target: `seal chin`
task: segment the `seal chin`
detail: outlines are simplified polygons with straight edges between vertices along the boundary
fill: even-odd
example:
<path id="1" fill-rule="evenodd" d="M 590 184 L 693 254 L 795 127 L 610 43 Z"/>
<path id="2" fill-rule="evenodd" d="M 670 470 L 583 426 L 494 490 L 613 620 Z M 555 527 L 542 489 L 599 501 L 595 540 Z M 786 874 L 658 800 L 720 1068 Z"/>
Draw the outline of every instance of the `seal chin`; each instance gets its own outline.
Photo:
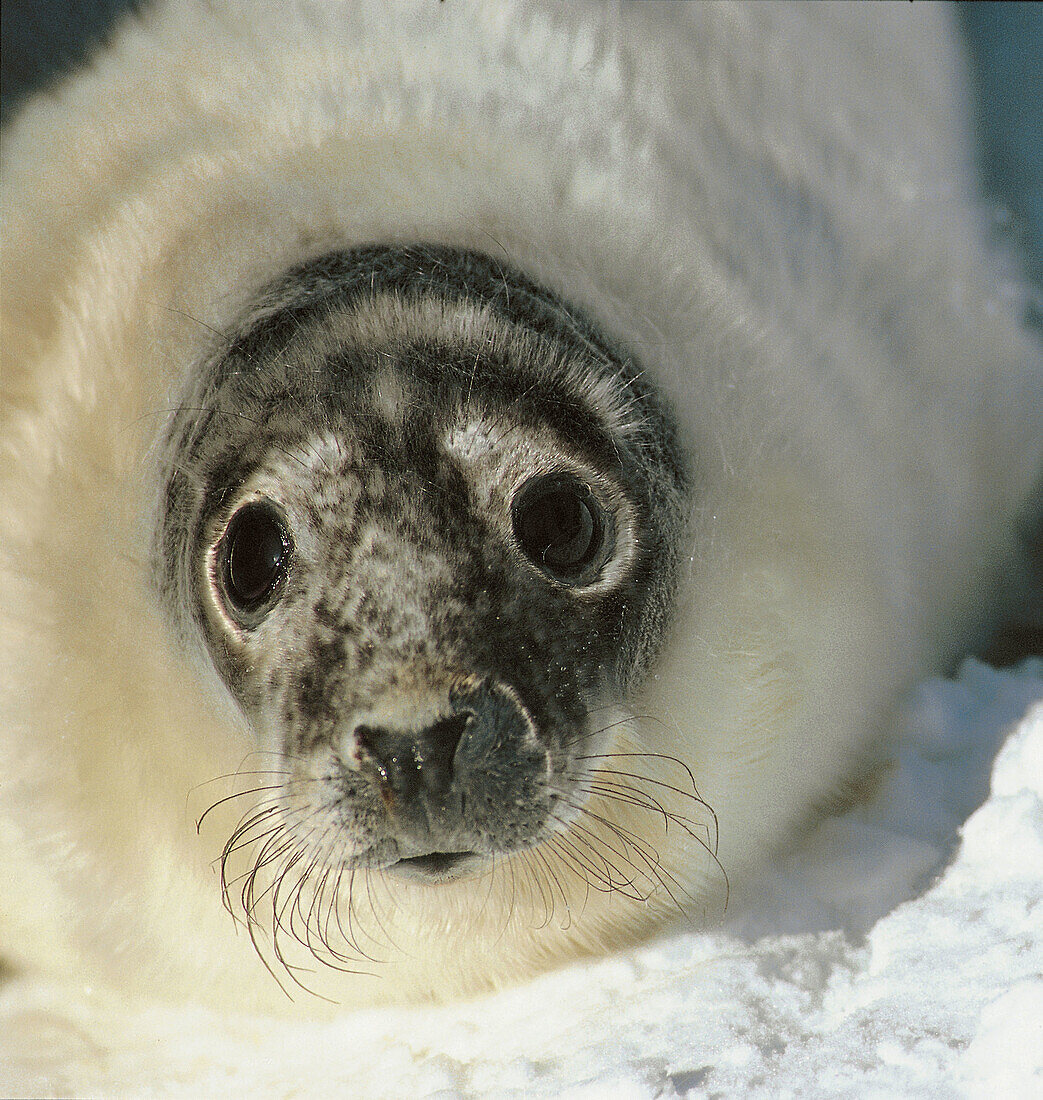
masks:
<path id="1" fill-rule="evenodd" d="M 435 851 L 422 855 L 400 859 L 386 869 L 412 881 L 434 884 L 451 881 L 474 872 L 484 863 L 483 857 L 474 851 Z"/>

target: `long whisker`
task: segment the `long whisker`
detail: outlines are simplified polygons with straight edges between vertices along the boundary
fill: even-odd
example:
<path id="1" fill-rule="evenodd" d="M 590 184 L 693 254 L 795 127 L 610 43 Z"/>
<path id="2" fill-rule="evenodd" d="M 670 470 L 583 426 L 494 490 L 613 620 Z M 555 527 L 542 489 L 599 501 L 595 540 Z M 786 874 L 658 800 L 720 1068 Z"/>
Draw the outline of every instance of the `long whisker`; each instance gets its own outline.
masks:
<path id="1" fill-rule="evenodd" d="M 251 795 L 280 790 L 281 784 L 267 786 L 253 787 L 248 790 L 231 794 L 223 797 L 212 803 L 196 821 L 197 836 L 205 819 L 220 806 L 236 799 Z"/>

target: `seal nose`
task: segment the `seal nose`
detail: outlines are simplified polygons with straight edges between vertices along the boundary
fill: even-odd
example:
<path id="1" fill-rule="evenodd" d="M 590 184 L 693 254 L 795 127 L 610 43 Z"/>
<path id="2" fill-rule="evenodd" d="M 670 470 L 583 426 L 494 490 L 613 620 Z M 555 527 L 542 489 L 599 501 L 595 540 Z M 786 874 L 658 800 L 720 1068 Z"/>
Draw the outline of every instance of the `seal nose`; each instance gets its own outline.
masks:
<path id="1" fill-rule="evenodd" d="M 387 801 L 403 809 L 418 808 L 422 805 L 444 805 L 454 778 L 454 761 L 460 741 L 473 716 L 472 711 L 464 710 L 435 721 L 418 732 L 403 731 L 381 726 L 361 724 L 356 727 L 355 736 L 360 758 L 374 768 L 379 778 L 382 793 Z"/>
<path id="2" fill-rule="evenodd" d="M 391 692 L 377 698 L 374 710 L 356 715 L 340 756 L 345 769 L 356 774 L 350 787 L 353 792 L 362 778 L 367 803 L 374 806 L 373 831 L 384 850 L 398 858 L 389 865 L 399 874 L 429 882 L 454 877 L 481 860 L 496 845 L 513 848 L 545 828 L 550 755 L 537 733 L 535 722 L 516 692 L 506 683 L 476 677 L 451 688 L 448 693 L 418 699 L 402 698 Z"/>

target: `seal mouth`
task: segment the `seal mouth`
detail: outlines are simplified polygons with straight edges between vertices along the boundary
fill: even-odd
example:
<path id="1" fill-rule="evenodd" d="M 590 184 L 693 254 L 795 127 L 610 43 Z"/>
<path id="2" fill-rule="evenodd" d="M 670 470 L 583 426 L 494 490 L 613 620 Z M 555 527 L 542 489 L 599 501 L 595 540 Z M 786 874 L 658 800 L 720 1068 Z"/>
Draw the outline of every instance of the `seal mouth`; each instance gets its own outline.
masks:
<path id="1" fill-rule="evenodd" d="M 480 860 L 478 853 L 467 851 L 441 852 L 437 851 L 418 856 L 399 859 L 388 868 L 413 880 L 432 882 L 447 881 L 459 877 L 475 866 Z"/>

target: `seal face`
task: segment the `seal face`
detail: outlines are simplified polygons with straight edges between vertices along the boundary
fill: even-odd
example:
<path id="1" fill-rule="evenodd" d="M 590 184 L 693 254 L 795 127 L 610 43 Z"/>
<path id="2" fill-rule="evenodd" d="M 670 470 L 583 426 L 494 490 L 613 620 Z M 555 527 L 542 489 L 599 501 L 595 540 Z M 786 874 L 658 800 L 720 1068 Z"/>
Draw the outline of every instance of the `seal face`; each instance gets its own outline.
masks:
<path id="1" fill-rule="evenodd" d="M 199 372 L 167 434 L 165 489 L 154 559 L 158 584 L 180 631 L 197 636 L 264 747 L 280 756 L 276 794 L 287 848 L 316 878 L 332 868 L 371 868 L 430 883 L 462 876 L 568 829 L 586 797 L 575 761 L 603 748 L 615 715 L 657 651 L 673 595 L 690 494 L 689 478 L 670 418 L 629 357 L 606 340 L 582 314 L 508 267 L 474 252 L 423 246 L 368 248 L 327 256 L 295 270 L 266 292 L 239 329 Z"/>

